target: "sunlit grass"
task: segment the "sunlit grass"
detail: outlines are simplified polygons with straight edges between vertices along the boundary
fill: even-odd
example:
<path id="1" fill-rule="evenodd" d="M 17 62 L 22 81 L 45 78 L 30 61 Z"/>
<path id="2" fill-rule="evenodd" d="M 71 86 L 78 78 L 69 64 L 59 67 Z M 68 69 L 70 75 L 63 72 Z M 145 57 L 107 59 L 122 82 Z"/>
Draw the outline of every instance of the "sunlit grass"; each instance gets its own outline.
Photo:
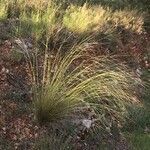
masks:
<path id="1" fill-rule="evenodd" d="M 63 23 L 65 27 L 74 32 L 80 33 L 93 32 L 111 33 L 112 32 L 118 27 L 122 27 L 131 31 L 139 33 L 142 32 L 144 20 L 143 22 L 143 14 L 139 13 L 135 10 L 129 10 L 131 9 L 126 10 L 122 10 L 110 11 L 112 10 L 108 8 L 104 8 L 100 6 L 89 6 L 86 4 L 82 5 L 84 6 L 74 6 L 72 5 L 67 9 L 65 14 L 63 18 Z"/>
<path id="2" fill-rule="evenodd" d="M 8 9 L 7 3 L 5 3 L 1 0 L 0 3 L 0 20 L 6 19 L 7 17 L 7 7 Z"/>
<path id="3" fill-rule="evenodd" d="M 112 12 L 107 9 L 105 9 L 101 7 L 91 7 L 86 4 L 83 4 L 85 5 L 80 7 L 78 6 L 71 6 L 67 9 L 65 14 L 63 18 L 63 22 L 64 26 L 68 28 L 70 30 L 74 32 L 80 33 L 89 32 L 96 30 L 104 31 L 105 33 L 105 27 L 103 26 L 107 26 L 107 22 L 109 21 L 109 17 L 111 13 Z"/>
<path id="4" fill-rule="evenodd" d="M 143 30 L 144 18 L 144 14 L 141 13 L 136 11 L 137 10 L 121 10 L 119 11 L 115 11 L 112 16 L 112 20 L 114 24 L 114 26 L 120 26 L 124 27 L 124 28 L 132 31 L 133 32 L 141 33 Z"/>

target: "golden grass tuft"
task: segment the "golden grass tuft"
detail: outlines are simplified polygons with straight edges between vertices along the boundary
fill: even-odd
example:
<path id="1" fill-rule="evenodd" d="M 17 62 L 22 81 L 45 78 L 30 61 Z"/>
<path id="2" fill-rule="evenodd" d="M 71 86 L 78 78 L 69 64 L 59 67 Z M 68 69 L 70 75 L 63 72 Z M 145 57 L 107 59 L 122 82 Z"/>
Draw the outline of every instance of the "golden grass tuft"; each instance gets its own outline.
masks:
<path id="1" fill-rule="evenodd" d="M 136 79 L 128 70 L 125 66 L 115 63 L 112 58 L 110 61 L 106 56 L 97 57 L 89 56 L 89 55 L 85 57 L 85 50 L 84 44 L 78 45 L 79 44 L 72 46 L 72 49 L 63 55 L 61 53 L 61 47 L 55 55 L 45 49 L 45 54 L 43 62 L 39 64 L 38 59 L 37 52 L 34 58 L 35 62 L 34 63 L 28 55 L 26 57 L 28 60 L 30 69 L 32 73 L 33 97 L 35 112 L 37 118 L 40 123 L 55 121 L 62 119 L 69 115 L 70 116 L 77 108 L 81 109 L 88 106 L 96 112 L 98 116 L 104 115 L 104 113 L 112 114 L 119 118 L 125 110 L 125 103 L 132 101 L 133 93 L 131 90 L 134 86 L 134 81 Z M 42 66 L 42 74 L 39 70 L 39 65 Z"/>

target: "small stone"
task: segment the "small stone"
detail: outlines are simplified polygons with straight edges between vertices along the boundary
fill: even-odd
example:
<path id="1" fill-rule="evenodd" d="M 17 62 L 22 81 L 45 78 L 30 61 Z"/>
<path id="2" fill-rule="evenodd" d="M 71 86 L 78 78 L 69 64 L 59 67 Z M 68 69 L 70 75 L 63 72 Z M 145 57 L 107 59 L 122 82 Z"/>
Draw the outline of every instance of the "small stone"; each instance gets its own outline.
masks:
<path id="1" fill-rule="evenodd" d="M 136 74 L 140 77 L 142 74 L 141 68 L 137 68 L 139 69 L 136 69 Z"/>
<path id="2" fill-rule="evenodd" d="M 7 69 L 4 71 L 7 73 L 9 73 L 9 70 Z"/>
<path id="3" fill-rule="evenodd" d="M 4 131 L 6 131 L 6 128 L 4 127 L 1 129 Z"/>
<path id="4" fill-rule="evenodd" d="M 90 128 L 92 124 L 92 120 L 86 119 L 85 118 L 82 122 L 84 126 L 88 129 Z"/>
<path id="5" fill-rule="evenodd" d="M 2 68 L 2 73 L 6 71 L 5 67 Z"/>
<path id="6" fill-rule="evenodd" d="M 35 138 L 39 137 L 38 136 L 37 132 L 36 134 L 35 132 Z"/>

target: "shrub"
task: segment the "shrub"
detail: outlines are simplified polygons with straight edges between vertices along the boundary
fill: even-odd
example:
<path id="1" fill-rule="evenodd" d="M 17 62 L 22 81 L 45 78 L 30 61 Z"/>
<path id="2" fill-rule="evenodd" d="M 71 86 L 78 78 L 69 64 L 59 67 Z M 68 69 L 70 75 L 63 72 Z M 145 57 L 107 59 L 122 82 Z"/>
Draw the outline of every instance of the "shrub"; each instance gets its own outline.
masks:
<path id="1" fill-rule="evenodd" d="M 68 3 L 72 3 L 80 5 L 82 5 L 86 2 L 92 5 L 100 5 L 110 7 L 114 10 L 119 9 L 124 9 L 128 7 L 132 8 L 136 8 L 141 9 L 145 11 L 146 9 L 146 11 L 149 10 L 150 3 L 149 0 L 142 0 L 144 1 L 138 0 L 131 0 L 133 1 L 129 0 L 63 0 L 63 2 Z M 54 0 L 57 1 L 59 0 Z"/>

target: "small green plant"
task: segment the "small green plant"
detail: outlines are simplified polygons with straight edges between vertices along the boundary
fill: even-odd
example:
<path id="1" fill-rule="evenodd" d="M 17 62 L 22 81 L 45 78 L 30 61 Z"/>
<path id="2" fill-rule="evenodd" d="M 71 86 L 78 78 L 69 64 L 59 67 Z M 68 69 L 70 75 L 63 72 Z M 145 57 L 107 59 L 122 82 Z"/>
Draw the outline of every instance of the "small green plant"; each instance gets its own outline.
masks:
<path id="1" fill-rule="evenodd" d="M 86 4 L 82 5 L 84 6 L 77 6 L 71 5 L 66 11 L 63 18 L 63 22 L 64 26 L 68 28 L 70 30 L 76 33 L 83 33 L 92 32 L 97 31 L 95 32 L 109 33 L 113 32 L 117 27 L 123 27 L 134 32 L 141 33 L 143 29 L 144 19 L 143 14 L 140 13 L 135 10 L 129 10 L 131 9 L 125 10 L 127 9 L 121 10 L 117 10 L 113 12 L 111 9 L 105 8 L 104 8 L 101 6 L 96 7 L 96 6 L 91 7 Z"/>
<path id="2" fill-rule="evenodd" d="M 129 131 L 143 130 L 143 131 L 145 130 L 145 128 L 149 127 L 150 121 L 150 117 L 149 119 L 150 113 L 150 111 L 148 109 L 144 108 L 146 106 L 137 107 L 139 106 L 131 106 L 133 107 L 128 110 L 129 115 L 127 123 L 124 125 L 124 129 L 128 131 Z"/>

